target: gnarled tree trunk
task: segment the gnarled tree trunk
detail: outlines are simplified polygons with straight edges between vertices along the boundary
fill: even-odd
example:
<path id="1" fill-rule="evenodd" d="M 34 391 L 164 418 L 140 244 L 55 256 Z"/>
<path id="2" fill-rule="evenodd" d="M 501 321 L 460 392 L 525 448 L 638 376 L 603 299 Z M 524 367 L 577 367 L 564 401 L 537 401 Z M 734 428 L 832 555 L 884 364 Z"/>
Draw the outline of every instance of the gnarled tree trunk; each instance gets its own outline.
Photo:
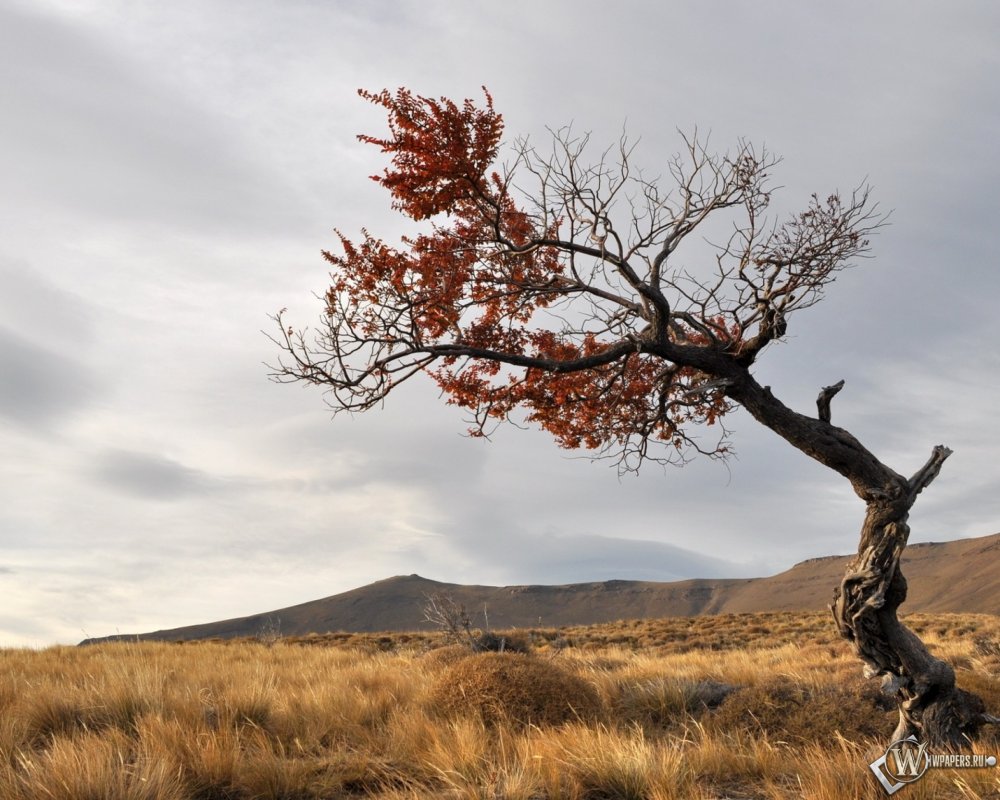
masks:
<path id="1" fill-rule="evenodd" d="M 849 564 L 831 607 L 841 635 L 850 641 L 865 664 L 866 677 L 881 677 L 884 687 L 895 693 L 899 708 L 899 722 L 891 740 L 895 742 L 913 735 L 935 747 L 953 749 L 964 748 L 984 724 L 1000 723 L 1000 719 L 987 714 L 982 699 L 955 686 L 955 672 L 949 664 L 932 656 L 918 636 L 899 621 L 896 612 L 907 596 L 907 584 L 899 565 L 909 534 L 908 513 L 918 494 L 934 480 L 951 451 L 943 446 L 936 446 L 928 462 L 908 480 L 884 465 L 848 432 L 831 424 L 830 400 L 843 386 L 843 381 L 823 389 L 818 398 L 819 417 L 813 420 L 787 408 L 748 374 L 732 378 L 727 394 L 741 402 L 753 416 L 802 451 L 848 478 L 858 496 L 866 502 L 866 513 L 857 555 Z"/>
<path id="2" fill-rule="evenodd" d="M 849 564 L 845 575 L 834 595 L 833 613 L 841 634 L 850 641 L 865 664 L 866 677 L 881 676 L 885 687 L 895 692 L 899 705 L 899 722 L 891 740 L 898 741 L 913 735 L 933 746 L 951 749 L 963 748 L 983 725 L 997 720 L 985 713 L 985 706 L 980 698 L 956 687 L 954 670 L 949 664 L 932 656 L 917 635 L 898 620 L 896 611 L 906 598 L 907 582 L 900 569 L 900 560 L 909 535 L 907 516 L 917 494 L 935 477 L 951 451 L 938 445 L 925 466 L 912 478 L 883 497 L 869 501 L 857 555 Z"/>

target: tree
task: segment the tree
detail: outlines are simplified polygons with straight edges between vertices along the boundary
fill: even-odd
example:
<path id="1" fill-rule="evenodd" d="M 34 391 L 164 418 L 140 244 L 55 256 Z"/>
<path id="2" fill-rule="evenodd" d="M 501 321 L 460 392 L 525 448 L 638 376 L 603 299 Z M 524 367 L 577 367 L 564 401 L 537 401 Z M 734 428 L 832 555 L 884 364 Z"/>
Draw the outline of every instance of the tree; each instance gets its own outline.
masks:
<path id="1" fill-rule="evenodd" d="M 846 477 L 866 508 L 858 552 L 834 594 L 832 610 L 841 634 L 852 643 L 870 677 L 880 676 L 896 693 L 900 714 L 893 741 L 915 734 L 934 745 L 961 746 L 985 724 L 995 722 L 979 698 L 956 687 L 954 669 L 934 656 L 896 617 L 908 589 L 899 564 L 908 537 L 907 512 L 952 452 L 939 444 L 921 469 L 908 479 L 884 464 L 831 417 L 831 402 L 844 381 L 821 389 L 816 418 L 794 411 L 754 378 L 753 365 L 766 348 L 784 337 L 793 314 L 816 304 L 841 271 L 869 253 L 869 236 L 885 222 L 866 185 L 842 196 L 813 197 L 804 211 L 780 223 L 769 220 L 770 173 L 780 159 L 743 141 L 730 154 L 712 155 L 696 134 L 668 164 L 673 187 L 667 192 L 632 165 L 633 148 L 625 137 L 589 165 L 583 158 L 588 139 L 564 128 L 553 133 L 551 150 L 543 153 L 524 140 L 515 143 L 507 166 L 496 166 L 504 124 L 488 91 L 482 104 L 424 97 L 402 90 L 359 94 L 388 113 L 388 137 L 359 136 L 388 154 L 392 165 L 373 179 L 391 192 L 394 209 L 423 228 L 394 247 L 364 230 L 358 242 L 338 232 L 341 248 L 323 255 L 333 268 L 322 328 L 313 334 L 291 328 L 276 314 L 282 358 L 273 373 L 277 381 L 303 381 L 325 387 L 334 411 L 360 411 L 379 405 L 394 388 L 418 374 L 431 377 L 451 403 L 471 411 L 474 436 L 517 414 L 549 431 L 563 448 L 586 448 L 632 471 L 648 460 L 682 462 L 697 454 L 724 459 L 731 450 L 723 417 L 737 405 L 802 452 Z M 701 271 L 674 267 L 677 249 L 696 231 L 720 237 Z"/>

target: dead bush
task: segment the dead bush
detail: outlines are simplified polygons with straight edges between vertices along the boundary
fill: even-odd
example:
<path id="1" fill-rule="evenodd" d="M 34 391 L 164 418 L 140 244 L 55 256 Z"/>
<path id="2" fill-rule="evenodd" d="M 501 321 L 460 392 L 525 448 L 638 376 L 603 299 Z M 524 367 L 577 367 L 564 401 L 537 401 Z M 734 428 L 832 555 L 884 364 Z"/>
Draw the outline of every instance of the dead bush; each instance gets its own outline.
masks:
<path id="1" fill-rule="evenodd" d="M 796 743 L 832 741 L 838 732 L 848 740 L 888 736 L 896 723 L 896 714 L 885 711 L 879 688 L 874 682 L 859 680 L 843 686 L 809 687 L 796 684 L 788 680 L 774 679 L 767 682 L 737 690 L 728 696 L 708 721 L 711 728 L 721 732 L 738 730 L 766 734 L 771 740 Z"/>
<path id="2" fill-rule="evenodd" d="M 553 725 L 574 720 L 597 718 L 603 707 L 596 689 L 579 676 L 554 663 L 522 654 L 485 652 L 462 659 L 444 670 L 431 690 L 429 700 L 432 707 L 445 714 L 478 714 L 486 724 Z"/>

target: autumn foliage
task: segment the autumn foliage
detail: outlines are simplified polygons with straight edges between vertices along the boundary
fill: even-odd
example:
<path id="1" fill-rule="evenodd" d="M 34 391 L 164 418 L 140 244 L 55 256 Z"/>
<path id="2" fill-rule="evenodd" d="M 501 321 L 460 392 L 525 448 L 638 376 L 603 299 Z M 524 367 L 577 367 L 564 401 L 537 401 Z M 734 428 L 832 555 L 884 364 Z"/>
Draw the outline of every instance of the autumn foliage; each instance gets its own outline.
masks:
<path id="1" fill-rule="evenodd" d="M 332 387 L 336 406 L 364 409 L 380 401 L 395 385 L 420 371 L 431 375 L 452 403 L 474 412 L 474 435 L 520 408 L 564 447 L 613 448 L 645 455 L 648 439 L 670 442 L 678 451 L 694 442 L 685 431 L 688 423 L 715 423 L 731 406 L 722 391 L 691 391 L 709 378 L 697 365 L 672 362 L 641 343 L 656 336 L 692 348 L 740 353 L 748 320 L 761 331 L 761 319 L 744 319 L 691 293 L 702 313 L 673 313 L 655 282 L 662 259 L 644 253 L 666 237 L 669 250 L 711 210 L 741 203 L 755 207 L 768 199 L 760 185 L 768 159 L 755 159 L 745 147 L 737 160 L 716 162 L 698 150 L 682 208 L 661 220 L 666 205 L 657 200 L 648 217 L 649 229 L 627 244 L 620 239 L 610 219 L 611 201 L 629 179 L 626 169 L 617 177 L 603 169 L 574 175 L 580 151 L 572 138 L 559 139 L 563 154 L 545 163 L 522 143 L 514 162 L 541 180 L 542 197 L 516 197 L 513 170 L 496 167 L 504 123 L 487 91 L 483 105 L 424 97 L 403 90 L 359 94 L 388 112 L 389 136 L 359 136 L 390 156 L 391 166 L 372 178 L 391 193 L 393 209 L 428 228 L 394 246 L 364 230 L 359 241 L 340 234 L 340 252 L 323 252 L 334 271 L 325 302 L 329 331 L 315 352 L 283 326 L 285 344 L 296 360 L 286 373 Z M 711 174 L 712 202 L 701 196 L 705 167 Z M 706 452 L 721 455 L 727 448 L 719 439 Z"/>
<path id="2" fill-rule="evenodd" d="M 278 379 L 311 381 L 330 388 L 334 408 L 359 411 L 380 403 L 395 386 L 418 373 L 431 375 L 451 403 L 472 411 L 476 435 L 520 409 L 525 419 L 549 431 L 563 447 L 611 451 L 624 462 L 648 458 L 650 441 L 670 443 L 667 460 L 682 459 L 689 448 L 714 456 L 727 454 L 724 430 L 703 446 L 690 430 L 715 423 L 733 407 L 725 376 L 728 366 L 747 367 L 765 345 L 784 334 L 788 312 L 811 304 L 835 272 L 866 247 L 866 193 L 844 206 L 835 194 L 782 225 L 768 227 L 761 214 L 770 202 L 767 171 L 778 161 L 742 142 L 735 156 L 712 156 L 694 139 L 670 164 L 677 191 L 662 193 L 657 184 L 632 173 L 629 143 L 620 141 L 617 164 L 605 154 L 595 167 L 581 161 L 588 138 L 557 131 L 552 154 L 543 156 L 524 141 L 515 143 L 507 167 L 497 166 L 505 126 L 486 89 L 483 104 L 428 98 L 401 88 L 394 93 L 360 91 L 362 98 L 386 110 L 389 135 L 358 137 L 389 156 L 390 166 L 372 179 L 390 192 L 393 209 L 425 229 L 392 245 L 364 230 L 358 240 L 339 233 L 340 250 L 323 254 L 333 268 L 323 328 L 313 343 L 282 323 L 282 346 L 293 359 L 277 370 Z M 745 220 L 719 249 L 716 273 L 705 276 L 667 268 L 678 245 L 714 213 L 739 208 Z M 525 175 L 538 185 L 531 193 L 514 182 Z M 626 196 L 629 219 L 621 220 L 618 202 Z"/>
<path id="3" fill-rule="evenodd" d="M 678 421 L 700 417 L 712 422 L 723 408 L 718 401 L 691 404 L 673 417 L 659 415 L 650 406 L 656 385 L 664 381 L 663 367 L 638 353 L 609 352 L 615 342 L 590 331 L 574 334 L 537 325 L 537 313 L 565 297 L 569 284 L 562 276 L 571 265 L 558 245 L 561 221 L 553 218 L 544 225 L 516 204 L 509 181 L 493 168 L 504 125 L 487 92 L 485 108 L 416 96 L 407 90 L 360 94 L 389 111 L 390 138 L 359 137 L 391 155 L 392 167 L 373 179 L 390 191 L 395 209 L 416 221 L 431 220 L 431 232 L 403 240 L 403 248 L 392 247 L 366 233 L 358 244 L 341 235 L 342 254 L 323 253 L 336 270 L 327 297 L 327 315 L 343 320 L 373 342 L 387 333 L 409 343 L 417 364 L 431 375 L 453 403 L 476 412 L 475 433 L 481 433 L 489 420 L 506 418 L 518 405 L 528 410 L 528 420 L 547 428 L 563 446 L 596 448 L 627 439 L 650 419 L 658 416 L 656 435 L 671 440 Z M 570 371 L 544 369 L 541 364 L 589 364 L 588 368 Z M 389 359 L 378 377 L 390 382 L 396 379 L 396 363 Z M 431 365 L 430 348 L 456 346 Z M 476 357 L 478 353 L 503 354 L 506 358 Z"/>

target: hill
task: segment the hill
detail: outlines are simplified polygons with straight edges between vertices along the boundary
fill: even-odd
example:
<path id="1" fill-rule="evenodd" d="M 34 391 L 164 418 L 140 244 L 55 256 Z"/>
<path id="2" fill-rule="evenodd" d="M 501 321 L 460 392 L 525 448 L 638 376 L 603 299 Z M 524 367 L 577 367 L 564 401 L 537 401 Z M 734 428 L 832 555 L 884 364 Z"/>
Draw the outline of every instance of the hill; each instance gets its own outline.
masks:
<path id="1" fill-rule="evenodd" d="M 443 583 L 414 575 L 393 577 L 336 595 L 282 609 L 233 619 L 140 634 L 87 639 L 84 643 L 121 639 L 160 640 L 172 641 L 253 636 L 275 625 L 284 636 L 336 631 L 357 632 L 420 630 L 429 628 L 421 613 L 428 594 L 446 593 L 463 605 L 480 626 L 485 608 L 491 628 L 555 627 L 657 617 L 678 617 L 726 613 L 823 610 L 829 604 L 833 590 L 844 573 L 848 556 L 832 556 L 806 560 L 786 571 L 770 577 L 746 579 L 698 579 L 667 583 L 623 580 L 548 586 L 532 585 L 499 587 Z M 1000 533 L 987 537 L 910 545 L 903 555 L 903 570 L 909 582 L 909 597 L 902 611 L 1000 614 Z"/>

